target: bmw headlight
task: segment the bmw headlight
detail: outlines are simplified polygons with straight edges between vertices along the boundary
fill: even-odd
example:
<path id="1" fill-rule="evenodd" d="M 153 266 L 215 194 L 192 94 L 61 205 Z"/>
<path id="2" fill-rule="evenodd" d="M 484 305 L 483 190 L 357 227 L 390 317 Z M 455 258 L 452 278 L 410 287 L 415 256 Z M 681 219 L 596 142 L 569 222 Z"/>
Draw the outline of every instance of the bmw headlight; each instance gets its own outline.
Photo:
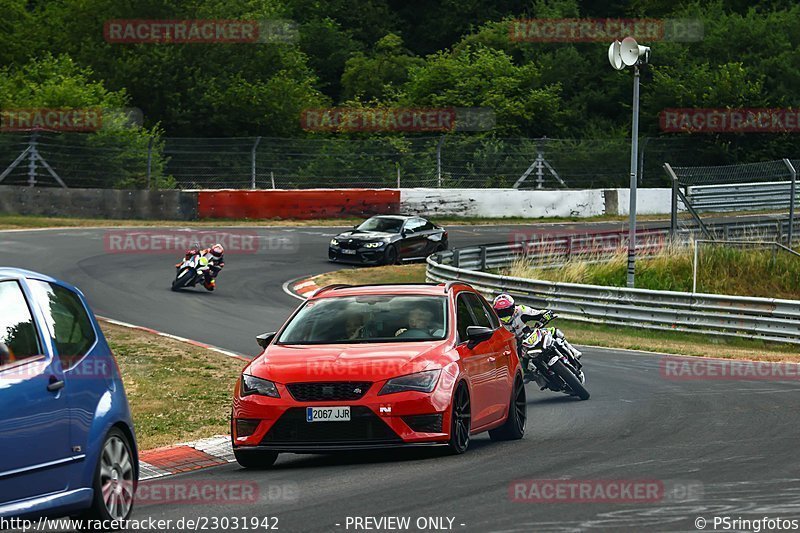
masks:
<path id="1" fill-rule="evenodd" d="M 427 392 L 432 392 L 438 380 L 441 370 L 439 369 L 434 369 L 391 379 L 384 385 L 378 395 L 384 395 L 393 393 L 410 391 Z"/>
<path id="2" fill-rule="evenodd" d="M 333 238 L 330 242 L 330 246 L 337 246 L 339 245 L 339 241 L 337 239 Z"/>
<path id="3" fill-rule="evenodd" d="M 245 396 L 255 394 L 276 398 L 280 398 L 276 385 L 271 381 L 246 374 L 242 374 L 241 392 L 241 396 Z"/>
<path id="4" fill-rule="evenodd" d="M 366 248 L 378 248 L 384 246 L 385 242 L 371 242 L 364 244 L 365 249 Z"/>

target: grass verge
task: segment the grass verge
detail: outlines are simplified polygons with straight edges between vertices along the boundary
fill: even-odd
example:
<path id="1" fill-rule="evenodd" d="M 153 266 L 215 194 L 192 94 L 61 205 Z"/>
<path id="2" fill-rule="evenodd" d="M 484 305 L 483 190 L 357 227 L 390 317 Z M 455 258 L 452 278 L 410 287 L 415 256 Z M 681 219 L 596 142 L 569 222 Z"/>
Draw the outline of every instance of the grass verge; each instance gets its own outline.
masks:
<path id="1" fill-rule="evenodd" d="M 697 281 L 697 292 L 771 298 L 800 299 L 800 258 L 790 253 L 762 247 L 712 245 L 705 243 L 698 250 Z M 571 258 L 561 266 L 553 268 L 537 259 L 519 259 L 502 273 L 510 276 L 551 281 L 620 287 L 626 287 L 627 251 L 621 248 L 609 259 L 590 254 Z M 657 255 L 637 260 L 636 287 L 646 289 L 691 292 L 693 275 L 693 247 L 673 243 L 661 249 Z"/>
<path id="2" fill-rule="evenodd" d="M 231 398 L 235 382 L 245 362 L 171 339 L 103 322 L 102 329 L 118 362 L 132 413 L 139 449 L 143 450 L 228 433 Z"/>
<path id="3" fill-rule="evenodd" d="M 131 226 L 160 227 L 181 227 L 262 226 L 352 226 L 365 220 L 357 217 L 307 220 L 291 219 L 207 219 L 194 221 L 111 219 L 68 217 L 51 217 L 45 216 L 0 214 L 0 229 L 29 229 L 67 227 L 108 227 Z M 576 222 L 623 222 L 628 220 L 627 215 L 600 215 L 591 217 L 541 217 L 537 218 L 515 217 L 494 218 L 480 217 L 460 217 L 454 216 L 430 217 L 435 222 L 442 225 L 513 225 Z M 669 221 L 668 215 L 637 215 L 639 221 Z M 746 215 L 771 214 L 785 215 L 780 211 L 748 211 Z M 701 218 L 713 218 L 720 213 L 705 213 Z"/>
<path id="4" fill-rule="evenodd" d="M 800 362 L 800 347 L 792 345 L 766 342 L 757 340 L 713 336 L 674 331 L 641 330 L 636 328 L 589 323 L 559 319 L 552 324 L 562 329 L 569 340 L 577 344 L 695 356 L 756 360 L 776 362 Z M 362 284 L 371 283 L 425 282 L 425 264 L 415 264 L 411 265 L 347 269 L 329 273 L 314 279 L 319 286 L 334 283 Z"/>
<path id="5" fill-rule="evenodd" d="M 110 227 L 129 226 L 152 227 L 181 227 L 262 226 L 351 226 L 363 222 L 364 218 L 343 218 L 304 220 L 294 219 L 209 219 L 193 221 L 149 220 L 118 220 L 86 218 L 54 217 L 0 214 L 0 229 L 30 229 L 68 227 Z M 610 222 L 628 220 L 625 216 L 603 215 L 589 218 L 569 217 L 531 218 L 514 217 L 500 218 L 470 217 L 434 217 L 430 220 L 442 225 L 492 225 L 505 224 L 512 225 L 572 222 Z M 646 215 L 637 217 L 641 220 L 667 220 L 664 215 Z"/>

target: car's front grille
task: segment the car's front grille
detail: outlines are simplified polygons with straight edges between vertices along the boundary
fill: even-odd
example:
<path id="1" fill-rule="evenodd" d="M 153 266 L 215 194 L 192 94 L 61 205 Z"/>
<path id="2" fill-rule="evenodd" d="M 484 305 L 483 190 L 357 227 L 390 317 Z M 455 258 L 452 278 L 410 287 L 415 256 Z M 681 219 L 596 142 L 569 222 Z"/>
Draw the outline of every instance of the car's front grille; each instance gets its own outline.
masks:
<path id="1" fill-rule="evenodd" d="M 339 243 L 340 248 L 345 249 L 357 249 L 361 247 L 363 242 L 359 241 L 340 241 L 340 245 Z"/>
<path id="2" fill-rule="evenodd" d="M 290 408 L 278 419 L 260 443 L 265 446 L 280 444 L 336 444 L 361 443 L 365 444 L 386 443 L 398 443 L 402 442 L 398 435 L 367 406 L 351 406 L 350 421 L 332 422 L 307 422 L 305 408 Z"/>
<path id="3" fill-rule="evenodd" d="M 293 398 L 298 401 L 347 401 L 360 399 L 367 391 L 372 383 L 369 382 L 323 382 L 291 383 L 286 386 Z"/>
<path id="4" fill-rule="evenodd" d="M 402 419 L 413 431 L 417 432 L 436 433 L 442 433 L 443 415 L 440 413 L 436 414 L 403 416 Z"/>

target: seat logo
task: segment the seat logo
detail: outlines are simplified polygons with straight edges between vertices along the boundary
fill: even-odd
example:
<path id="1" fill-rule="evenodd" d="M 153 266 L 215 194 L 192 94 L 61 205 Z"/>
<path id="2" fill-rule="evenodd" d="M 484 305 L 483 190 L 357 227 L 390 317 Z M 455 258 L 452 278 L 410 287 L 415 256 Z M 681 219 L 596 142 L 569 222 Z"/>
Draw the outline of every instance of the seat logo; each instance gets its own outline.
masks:
<path id="1" fill-rule="evenodd" d="M 360 387 L 356 387 L 353 391 L 354 394 L 360 394 L 362 393 L 362 389 Z"/>

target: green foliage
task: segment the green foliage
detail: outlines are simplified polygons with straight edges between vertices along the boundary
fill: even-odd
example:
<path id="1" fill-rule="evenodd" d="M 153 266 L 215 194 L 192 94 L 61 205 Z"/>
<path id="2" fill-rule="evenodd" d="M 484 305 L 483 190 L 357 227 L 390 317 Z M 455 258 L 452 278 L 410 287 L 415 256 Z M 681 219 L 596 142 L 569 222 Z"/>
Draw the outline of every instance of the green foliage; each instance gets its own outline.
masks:
<path id="1" fill-rule="evenodd" d="M 534 43 L 511 41 L 508 26 L 517 18 L 603 17 L 693 18 L 703 21 L 704 38 L 696 42 L 652 42 L 652 64 L 643 71 L 641 135 L 687 139 L 681 157 L 703 163 L 747 161 L 791 155 L 797 144 L 791 135 L 695 135 L 661 134 L 658 113 L 668 107 L 800 107 L 800 24 L 800 4 L 787 0 L 641 0 L 595 3 L 584 0 L 446 0 L 426 3 L 385 0 L 145 0 L 131 3 L 111 0 L 0 0 L 0 36 L 5 44 L 0 49 L 0 105 L 13 108 L 29 105 L 76 106 L 90 103 L 141 108 L 147 129 L 160 128 L 169 136 L 227 137 L 231 136 L 316 137 L 301 130 L 299 117 L 303 109 L 336 105 L 491 107 L 496 115 L 496 127 L 491 133 L 476 135 L 473 166 L 498 165 L 497 183 L 505 182 L 504 161 L 492 162 L 506 137 L 593 138 L 626 139 L 630 122 L 630 72 L 614 72 L 606 62 L 607 43 Z M 103 39 L 104 22 L 113 19 L 199 19 L 294 20 L 300 33 L 297 41 L 243 44 L 111 44 Z M 338 134 L 345 138 L 360 138 L 360 134 Z M 673 154 L 657 151 L 659 159 Z"/>
<path id="2" fill-rule="evenodd" d="M 423 64 L 423 60 L 412 56 L 403 46 L 402 37 L 391 33 L 383 37 L 376 43 L 374 52 L 368 56 L 360 52 L 355 53 L 347 60 L 341 81 L 342 85 L 342 95 L 343 99 L 378 100 L 387 97 L 393 87 L 398 87 L 407 81 L 410 68 Z"/>
<path id="3" fill-rule="evenodd" d="M 69 57 L 46 54 L 40 59 L 34 59 L 19 67 L 5 67 L 0 70 L 0 109 L 98 109 L 101 117 L 99 129 L 89 134 L 39 134 L 39 152 L 58 169 L 59 176 L 72 186 L 87 186 L 144 187 L 146 183 L 146 165 L 148 145 L 153 138 L 155 156 L 151 170 L 155 178 L 154 186 L 173 187 L 175 182 L 163 176 L 164 161 L 158 156 L 161 145 L 160 137 L 161 131 L 156 127 L 145 129 L 132 122 L 126 110 L 128 99 L 124 90 L 108 91 L 101 82 L 93 81 L 93 74 L 90 68 L 81 68 Z M 23 134 L 18 133 L 8 137 L 14 143 L 2 143 L 3 160 L 13 160 L 20 148 Z M 93 158 L 67 157 L 92 148 Z"/>
<path id="4" fill-rule="evenodd" d="M 800 258 L 785 251 L 777 251 L 771 248 L 760 248 L 702 244 L 698 256 L 697 292 L 717 294 L 795 299 L 800 296 Z M 547 280 L 621 287 L 626 286 L 627 274 L 627 256 L 625 250 L 621 250 L 608 260 L 594 257 L 576 257 L 557 268 L 547 268 L 542 265 L 520 262 L 510 268 L 509 275 Z M 690 292 L 692 288 L 693 270 L 693 248 L 676 246 L 668 246 L 655 256 L 638 258 L 636 266 L 636 287 L 645 289 Z"/>

